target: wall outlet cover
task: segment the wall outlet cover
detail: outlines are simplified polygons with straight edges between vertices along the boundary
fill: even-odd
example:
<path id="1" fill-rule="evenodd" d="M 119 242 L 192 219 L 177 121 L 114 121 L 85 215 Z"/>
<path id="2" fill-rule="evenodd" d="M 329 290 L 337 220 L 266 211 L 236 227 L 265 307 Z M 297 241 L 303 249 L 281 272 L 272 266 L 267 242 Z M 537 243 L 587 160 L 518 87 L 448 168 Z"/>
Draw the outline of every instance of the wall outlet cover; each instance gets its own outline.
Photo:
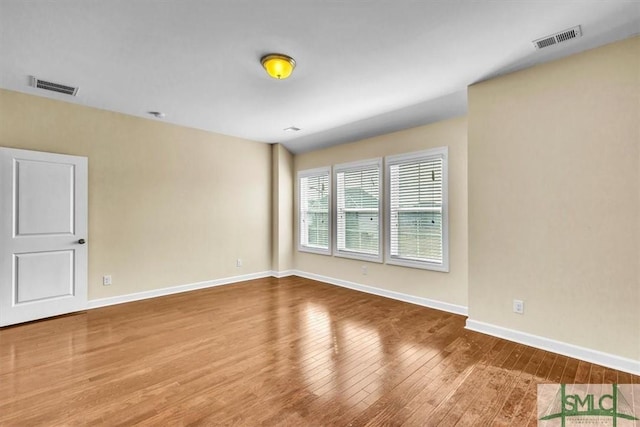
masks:
<path id="1" fill-rule="evenodd" d="M 515 300 L 514 298 L 513 303 L 513 312 L 519 314 L 524 314 L 524 302 L 521 300 Z"/>

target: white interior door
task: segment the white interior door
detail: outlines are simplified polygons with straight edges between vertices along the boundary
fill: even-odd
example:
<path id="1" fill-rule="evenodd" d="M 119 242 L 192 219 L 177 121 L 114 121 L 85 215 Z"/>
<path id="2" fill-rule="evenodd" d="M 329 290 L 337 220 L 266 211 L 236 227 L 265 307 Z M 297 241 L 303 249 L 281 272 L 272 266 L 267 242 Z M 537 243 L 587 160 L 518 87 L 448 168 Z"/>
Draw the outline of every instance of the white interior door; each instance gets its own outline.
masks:
<path id="1" fill-rule="evenodd" d="M 0 147 L 0 326 L 4 326 L 87 309 L 87 158 L 74 156 L 5 148 Z"/>

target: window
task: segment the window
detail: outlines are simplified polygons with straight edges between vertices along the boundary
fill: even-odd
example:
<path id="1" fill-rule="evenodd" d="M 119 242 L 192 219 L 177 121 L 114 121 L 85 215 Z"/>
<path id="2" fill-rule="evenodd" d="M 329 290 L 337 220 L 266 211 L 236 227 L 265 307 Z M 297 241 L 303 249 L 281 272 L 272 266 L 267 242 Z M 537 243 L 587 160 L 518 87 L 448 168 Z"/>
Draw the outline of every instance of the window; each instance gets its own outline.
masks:
<path id="1" fill-rule="evenodd" d="M 299 191 L 299 250 L 326 254 L 330 254 L 330 233 L 331 229 L 330 216 L 330 208 L 331 204 L 330 195 L 330 168 L 323 168 L 304 171 L 300 171 L 298 175 Z"/>
<path id="2" fill-rule="evenodd" d="M 381 159 L 340 165 L 334 167 L 336 187 L 336 246 L 335 255 L 354 258 L 381 261 L 380 233 L 381 225 L 380 205 L 381 201 L 380 194 Z"/>
<path id="3" fill-rule="evenodd" d="M 386 157 L 387 234 L 386 263 L 442 271 L 448 271 L 448 267 L 447 168 L 448 148 L 444 147 L 425 151 L 396 156 Z"/>

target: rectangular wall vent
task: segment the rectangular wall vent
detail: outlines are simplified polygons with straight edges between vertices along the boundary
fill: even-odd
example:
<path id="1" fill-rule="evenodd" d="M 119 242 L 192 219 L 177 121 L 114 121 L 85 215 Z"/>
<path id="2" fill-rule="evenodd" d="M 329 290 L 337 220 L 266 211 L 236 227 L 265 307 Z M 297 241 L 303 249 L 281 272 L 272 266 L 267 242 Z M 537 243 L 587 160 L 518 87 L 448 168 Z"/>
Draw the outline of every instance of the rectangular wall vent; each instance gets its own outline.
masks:
<path id="1" fill-rule="evenodd" d="M 32 76 L 31 79 L 31 86 L 41 89 L 60 93 L 73 96 L 77 95 L 79 88 L 40 79 Z"/>
<path id="2" fill-rule="evenodd" d="M 533 41 L 534 46 L 538 49 L 544 48 L 570 40 L 582 36 L 581 27 L 577 26 L 539 39 Z"/>

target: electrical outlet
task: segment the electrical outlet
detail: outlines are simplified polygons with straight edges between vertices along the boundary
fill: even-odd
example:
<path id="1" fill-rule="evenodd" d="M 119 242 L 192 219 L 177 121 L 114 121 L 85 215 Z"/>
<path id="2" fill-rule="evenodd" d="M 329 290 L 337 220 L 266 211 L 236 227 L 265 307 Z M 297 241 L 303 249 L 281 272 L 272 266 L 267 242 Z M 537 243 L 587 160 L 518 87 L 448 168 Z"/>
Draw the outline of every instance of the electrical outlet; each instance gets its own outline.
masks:
<path id="1" fill-rule="evenodd" d="M 519 314 L 524 314 L 524 303 L 522 300 L 518 300 L 514 299 L 513 302 L 513 312 Z"/>
<path id="2" fill-rule="evenodd" d="M 110 286 L 112 283 L 112 279 L 111 275 L 104 275 L 103 278 L 103 286 Z"/>
<path id="3" fill-rule="evenodd" d="M 243 263 L 242 265 L 242 259 L 238 258 L 236 262 L 236 267 L 242 267 Z"/>
<path id="4" fill-rule="evenodd" d="M 366 265 L 362 265 L 361 268 L 362 275 L 367 275 L 368 273 L 368 267 Z"/>

